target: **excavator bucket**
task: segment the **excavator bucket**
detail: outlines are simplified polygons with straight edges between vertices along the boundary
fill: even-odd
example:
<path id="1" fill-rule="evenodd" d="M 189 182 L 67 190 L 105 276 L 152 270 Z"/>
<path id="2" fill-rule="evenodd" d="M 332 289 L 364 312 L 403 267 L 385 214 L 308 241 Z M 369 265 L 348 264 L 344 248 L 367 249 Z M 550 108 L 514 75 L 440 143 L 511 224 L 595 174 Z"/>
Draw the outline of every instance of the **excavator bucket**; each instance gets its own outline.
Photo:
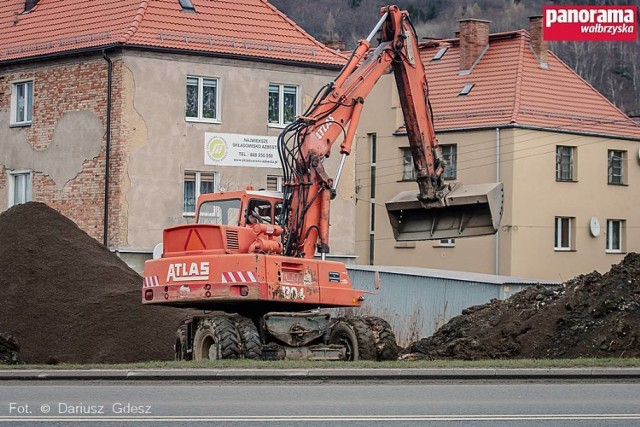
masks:
<path id="1" fill-rule="evenodd" d="M 439 201 L 425 203 L 419 200 L 415 191 L 406 191 L 399 194 L 386 204 L 395 239 L 399 241 L 410 241 L 433 240 L 468 237 L 495 234 L 498 229 L 502 215 L 503 207 L 503 188 L 502 183 L 459 185 L 447 194 Z"/>

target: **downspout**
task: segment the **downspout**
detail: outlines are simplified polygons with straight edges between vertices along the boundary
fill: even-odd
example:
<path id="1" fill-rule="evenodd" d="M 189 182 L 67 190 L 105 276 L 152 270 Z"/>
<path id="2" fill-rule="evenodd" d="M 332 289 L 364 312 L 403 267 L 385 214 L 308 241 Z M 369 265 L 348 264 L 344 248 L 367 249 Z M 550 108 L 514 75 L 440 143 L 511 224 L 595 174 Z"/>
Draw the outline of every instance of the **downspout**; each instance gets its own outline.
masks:
<path id="1" fill-rule="evenodd" d="M 496 182 L 500 182 L 500 128 L 496 127 L 496 132 Z M 495 274 L 499 276 L 500 268 L 500 264 L 499 260 L 500 252 L 500 241 L 499 243 L 500 236 L 499 234 L 500 230 L 499 228 L 498 231 L 495 235 Z"/>
<path id="2" fill-rule="evenodd" d="M 111 100 L 112 84 L 112 77 L 113 65 L 111 60 L 107 55 L 106 50 L 102 50 L 103 57 L 108 64 L 107 71 L 107 99 L 106 122 L 106 132 L 105 136 L 106 140 L 105 176 L 104 187 L 104 207 L 103 230 L 103 244 L 108 247 L 109 204 L 109 190 L 110 168 L 110 156 L 111 134 L 111 114 L 112 104 Z"/>

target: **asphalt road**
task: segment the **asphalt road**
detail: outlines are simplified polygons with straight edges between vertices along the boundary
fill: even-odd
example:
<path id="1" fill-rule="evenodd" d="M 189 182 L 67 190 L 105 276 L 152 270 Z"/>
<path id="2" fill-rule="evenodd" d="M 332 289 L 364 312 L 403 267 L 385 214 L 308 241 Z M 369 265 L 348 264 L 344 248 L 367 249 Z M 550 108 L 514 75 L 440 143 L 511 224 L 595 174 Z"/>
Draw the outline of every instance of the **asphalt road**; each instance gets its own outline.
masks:
<path id="1" fill-rule="evenodd" d="M 334 383 L 304 382 L 243 383 L 163 382 L 18 382 L 12 381 L 0 383 L 0 424 L 15 426 L 82 426 L 86 425 L 115 426 L 141 425 L 150 426 L 192 426 L 213 425 L 236 426 L 338 426 L 494 426 L 582 426 L 636 426 L 640 424 L 640 382 L 542 382 L 490 381 L 484 380 L 449 382 L 340 382 Z"/>

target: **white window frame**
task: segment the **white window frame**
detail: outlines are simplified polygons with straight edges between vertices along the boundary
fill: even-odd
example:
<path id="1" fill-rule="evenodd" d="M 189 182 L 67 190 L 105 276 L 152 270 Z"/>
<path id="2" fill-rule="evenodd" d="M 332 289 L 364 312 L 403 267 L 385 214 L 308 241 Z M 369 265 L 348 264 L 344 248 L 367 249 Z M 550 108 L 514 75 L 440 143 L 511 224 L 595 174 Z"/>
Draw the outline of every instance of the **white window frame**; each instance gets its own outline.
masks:
<path id="1" fill-rule="evenodd" d="M 606 253 L 623 253 L 624 237 L 623 233 L 624 227 L 624 220 L 616 219 L 607 219 L 606 240 Z M 614 227 L 618 227 L 618 234 L 619 238 L 618 247 L 614 247 L 613 234 L 614 236 Z"/>
<path id="2" fill-rule="evenodd" d="M 182 201 L 183 211 L 183 217 L 195 217 L 197 206 L 197 201 L 201 194 L 201 178 L 202 174 L 213 175 L 213 182 L 214 192 L 218 192 L 219 190 L 220 177 L 218 172 L 212 171 L 206 171 L 184 170 L 182 177 L 182 189 L 183 197 Z M 195 173 L 195 196 L 194 211 L 190 212 L 184 211 L 185 193 L 184 187 L 185 181 L 185 175 L 189 173 Z"/>
<path id="3" fill-rule="evenodd" d="M 267 88 L 267 121 L 268 127 L 283 128 L 291 122 L 284 122 L 284 91 L 285 87 L 295 88 L 296 94 L 295 93 L 296 101 L 294 116 L 300 115 L 300 86 L 293 84 L 278 83 L 270 82 Z M 269 101 L 270 87 L 273 86 L 278 86 L 278 115 L 279 115 L 277 123 L 269 121 Z"/>
<path id="4" fill-rule="evenodd" d="M 457 162 L 458 164 L 457 156 L 457 144 L 441 144 L 439 146 L 442 157 L 447 163 L 447 167 L 445 168 L 445 172 L 442 177 L 445 180 L 453 180 L 457 179 Z M 448 155 L 449 157 L 448 161 L 445 157 L 445 154 Z M 445 153 L 445 150 L 449 151 L 448 153 Z"/>
<path id="5" fill-rule="evenodd" d="M 402 177 L 401 181 L 415 181 L 417 178 L 417 172 L 414 165 L 412 156 L 411 152 L 411 148 L 404 147 L 401 148 L 402 152 L 402 160 L 403 164 Z"/>
<path id="6" fill-rule="evenodd" d="M 448 239 L 441 239 L 437 241 L 434 245 L 434 247 L 440 247 L 451 248 L 455 247 L 455 238 L 450 238 Z"/>
<path id="7" fill-rule="evenodd" d="M 554 236 L 554 247 L 555 251 L 573 251 L 573 231 L 572 229 L 574 224 L 575 218 L 571 217 L 555 217 Z M 563 225 L 563 220 L 568 220 L 568 245 L 563 247 L 562 243 Z"/>
<path id="8" fill-rule="evenodd" d="M 576 151 L 576 147 L 572 146 L 556 145 L 556 182 L 576 182 L 576 170 L 575 165 Z M 564 171 L 563 164 L 563 156 L 565 150 L 568 150 L 569 154 L 569 162 L 568 166 L 569 178 L 563 178 L 562 176 Z"/>
<path id="9" fill-rule="evenodd" d="M 626 174 L 627 166 L 626 162 L 627 156 L 627 152 L 623 150 L 608 150 L 608 176 L 607 181 L 608 185 L 626 185 Z M 620 168 L 620 175 L 613 175 L 613 161 L 619 162 Z M 614 176 L 619 178 L 621 182 L 613 182 Z"/>
<path id="10" fill-rule="evenodd" d="M 8 180 L 8 207 L 27 202 L 32 200 L 32 170 L 7 170 Z M 29 186 L 23 184 L 23 193 L 21 199 L 23 200 L 16 203 L 15 201 L 16 183 L 16 179 L 19 179 L 21 177 L 25 177 L 28 181 Z"/>
<path id="11" fill-rule="evenodd" d="M 35 88 L 34 79 L 18 81 L 11 83 L 11 101 L 10 124 L 12 126 L 28 126 L 32 124 L 33 116 L 34 86 Z M 24 86 L 25 90 L 25 115 L 24 120 L 18 120 L 18 86 Z M 31 109 L 26 108 L 29 104 L 29 98 L 31 101 Z"/>
<path id="12" fill-rule="evenodd" d="M 185 110 L 184 114 L 186 122 L 216 123 L 221 123 L 221 89 L 220 78 L 214 77 L 197 76 L 188 74 L 185 83 Z M 203 96 L 204 80 L 212 80 L 216 82 L 216 97 L 215 104 L 216 102 L 215 117 L 211 118 L 207 118 L 203 117 L 203 102 L 204 98 Z M 188 117 L 186 114 L 186 96 L 189 84 L 188 83 L 189 79 L 198 79 L 198 108 L 197 117 Z"/>
<path id="13" fill-rule="evenodd" d="M 267 183 L 268 185 L 269 178 L 275 178 L 276 180 L 276 190 L 269 190 L 271 191 L 275 191 L 282 192 L 283 190 L 283 177 L 279 175 L 267 175 Z"/>

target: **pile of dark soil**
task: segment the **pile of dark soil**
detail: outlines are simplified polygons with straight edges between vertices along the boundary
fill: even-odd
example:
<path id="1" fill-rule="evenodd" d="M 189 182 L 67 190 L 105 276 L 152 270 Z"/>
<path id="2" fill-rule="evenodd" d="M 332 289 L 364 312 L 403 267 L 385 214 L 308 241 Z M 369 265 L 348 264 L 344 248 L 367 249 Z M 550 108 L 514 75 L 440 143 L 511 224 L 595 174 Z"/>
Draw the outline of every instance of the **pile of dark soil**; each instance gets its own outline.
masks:
<path id="1" fill-rule="evenodd" d="M 27 363 L 119 363 L 152 360 L 173 360 L 172 347 L 178 322 L 186 315 L 185 311 L 166 307 L 143 306 L 141 302 L 141 277 L 107 249 L 76 226 L 73 222 L 45 204 L 32 202 L 15 206 L 0 214 L 0 322 L 3 332 L 11 332 L 20 344 L 20 358 Z"/>
<path id="2" fill-rule="evenodd" d="M 461 359 L 470 360 L 496 358 L 566 358 L 589 357 L 640 357 L 640 254 L 631 253 L 604 275 L 597 272 L 579 276 L 565 283 L 557 289 L 550 289 L 538 286 L 528 288 L 503 301 L 493 300 L 486 304 L 465 309 L 461 315 L 452 319 L 432 336 L 410 344 L 404 351 L 404 358 L 435 359 Z"/>
<path id="3" fill-rule="evenodd" d="M 19 353 L 20 349 L 17 340 L 11 334 L 5 333 L 0 333 L 0 364 L 20 364 Z"/>

